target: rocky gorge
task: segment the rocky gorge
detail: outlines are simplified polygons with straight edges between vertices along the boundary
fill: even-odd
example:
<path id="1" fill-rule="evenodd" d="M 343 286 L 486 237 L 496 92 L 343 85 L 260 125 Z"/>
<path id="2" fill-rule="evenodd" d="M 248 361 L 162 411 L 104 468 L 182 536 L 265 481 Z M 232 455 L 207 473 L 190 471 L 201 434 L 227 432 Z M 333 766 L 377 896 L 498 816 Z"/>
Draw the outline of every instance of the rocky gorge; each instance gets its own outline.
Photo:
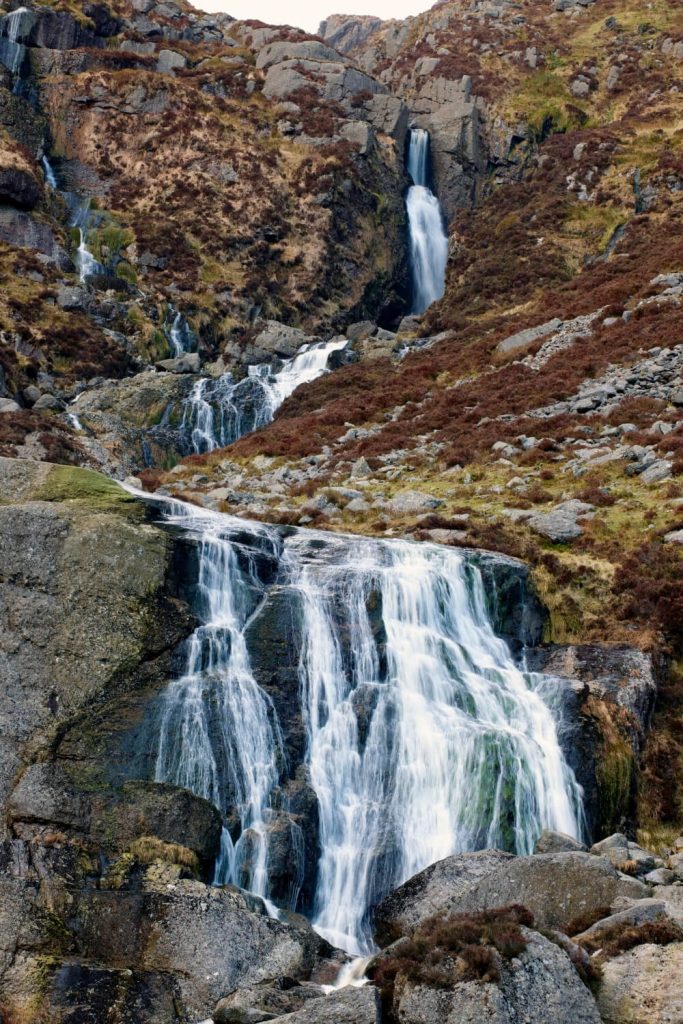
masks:
<path id="1" fill-rule="evenodd" d="M 448 0 L 405 22 L 332 15 L 315 35 L 152 0 L 98 4 L 53 0 L 0 13 L 0 800 L 0 1015 L 1 1021 L 140 1024 L 267 1021 L 427 1024 L 449 1021 L 668 1024 L 683 1015 L 683 746 L 681 740 L 681 458 L 683 254 L 680 231 L 683 20 L 667 0 Z"/>

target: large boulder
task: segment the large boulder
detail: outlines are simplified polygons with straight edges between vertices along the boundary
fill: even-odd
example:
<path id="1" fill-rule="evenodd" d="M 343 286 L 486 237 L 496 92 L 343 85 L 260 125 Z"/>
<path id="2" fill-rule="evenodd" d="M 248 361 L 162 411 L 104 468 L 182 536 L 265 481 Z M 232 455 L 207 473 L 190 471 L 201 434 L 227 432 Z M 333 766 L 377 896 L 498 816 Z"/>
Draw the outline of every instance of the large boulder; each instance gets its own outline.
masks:
<path id="1" fill-rule="evenodd" d="M 505 869 L 514 858 L 511 854 L 496 850 L 486 850 L 453 856 L 433 864 L 407 881 L 378 904 L 374 911 L 374 931 L 376 943 L 381 946 L 387 946 L 401 936 L 411 934 L 421 921 L 438 912 L 458 911 L 460 897 L 481 879 L 500 868 Z"/>
<path id="2" fill-rule="evenodd" d="M 400 1024 L 521 1024 L 549 1024 L 600 1024 L 600 1018 L 593 997 L 580 979 L 566 952 L 536 932 L 525 929 L 526 948 L 515 960 L 501 960 L 499 981 L 457 981 L 447 988 L 439 988 L 398 975 L 394 1000 L 394 1014 Z"/>
<path id="3" fill-rule="evenodd" d="M 607 907 L 612 907 L 620 897 L 645 898 L 650 895 L 650 888 L 638 881 L 621 874 L 605 859 L 581 852 L 568 852 L 516 858 L 499 866 L 471 885 L 458 896 L 457 909 L 463 912 L 472 912 L 517 903 L 527 907 L 533 914 L 537 924 L 545 928 L 564 930 L 573 920 Z"/>
<path id="4" fill-rule="evenodd" d="M 235 989 L 280 977 L 307 978 L 329 949 L 302 917 L 295 923 L 284 924 L 269 917 L 261 900 L 235 889 L 211 887 L 191 880 L 179 880 L 169 888 L 161 883 L 156 891 L 137 892 L 103 891 L 82 894 L 77 908 L 79 943 L 83 958 L 122 968 L 165 974 L 174 977 L 187 1019 L 200 1020 L 208 1017 L 219 1000 Z"/>

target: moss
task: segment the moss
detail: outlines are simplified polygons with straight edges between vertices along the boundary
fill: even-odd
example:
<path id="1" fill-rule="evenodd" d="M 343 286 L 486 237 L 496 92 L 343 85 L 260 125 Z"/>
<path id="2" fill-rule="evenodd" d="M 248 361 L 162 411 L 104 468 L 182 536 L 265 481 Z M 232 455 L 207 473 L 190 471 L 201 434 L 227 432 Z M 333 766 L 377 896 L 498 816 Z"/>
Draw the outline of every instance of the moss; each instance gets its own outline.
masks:
<path id="1" fill-rule="evenodd" d="M 144 515 L 144 508 L 117 483 L 92 470 L 60 465 L 51 467 L 47 477 L 40 485 L 32 496 L 36 500 L 51 502 L 79 502 L 92 509 L 121 513 L 127 516 L 140 517 Z"/>
<path id="2" fill-rule="evenodd" d="M 597 766 L 598 794 L 599 813 L 602 830 L 607 834 L 616 830 L 621 824 L 625 816 L 629 811 L 633 789 L 635 766 L 633 751 L 624 739 L 619 739 L 611 742 L 605 746 Z"/>

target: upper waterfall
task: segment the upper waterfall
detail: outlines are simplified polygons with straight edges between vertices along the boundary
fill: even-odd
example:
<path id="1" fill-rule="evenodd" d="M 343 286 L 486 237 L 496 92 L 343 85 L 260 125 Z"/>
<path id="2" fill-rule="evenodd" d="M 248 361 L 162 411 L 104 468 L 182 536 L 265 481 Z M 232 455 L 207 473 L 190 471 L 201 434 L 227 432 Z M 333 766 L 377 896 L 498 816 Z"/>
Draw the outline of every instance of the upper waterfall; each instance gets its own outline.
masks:
<path id="1" fill-rule="evenodd" d="M 432 545 L 284 530 L 168 502 L 166 517 L 199 540 L 199 581 L 196 611 L 202 621 L 189 642 L 184 674 L 169 686 L 159 711 L 156 778 L 189 788 L 219 806 L 227 826 L 215 876 L 309 913 L 317 930 L 331 942 L 357 954 L 371 949 L 370 910 L 381 898 L 415 872 L 454 852 L 493 847 L 529 854 L 543 827 L 581 835 L 581 792 L 557 739 L 560 716 L 558 685 L 552 678 L 524 671 L 492 627 L 483 580 L 473 555 Z M 310 898 L 300 901 L 304 876 L 312 877 Z M 302 819 L 300 806 L 316 807 Z"/>
<path id="2" fill-rule="evenodd" d="M 409 226 L 411 266 L 413 292 L 412 311 L 419 314 L 444 294 L 446 265 L 448 257 L 448 241 L 444 228 L 442 213 L 438 200 L 429 187 L 429 133 L 422 129 L 413 128 L 410 132 L 407 168 L 413 182 L 407 193 L 406 202 Z"/>

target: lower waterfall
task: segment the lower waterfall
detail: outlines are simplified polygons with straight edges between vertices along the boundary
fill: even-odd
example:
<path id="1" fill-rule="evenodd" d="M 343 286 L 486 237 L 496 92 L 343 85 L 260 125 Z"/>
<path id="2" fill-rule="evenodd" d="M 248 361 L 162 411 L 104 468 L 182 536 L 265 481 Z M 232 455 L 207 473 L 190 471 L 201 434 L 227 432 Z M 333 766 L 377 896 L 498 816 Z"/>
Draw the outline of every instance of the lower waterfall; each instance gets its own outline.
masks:
<path id="1" fill-rule="evenodd" d="M 582 830 L 582 794 L 559 744 L 560 696 L 553 678 L 523 671 L 492 627 L 487 594 L 474 554 L 430 545 L 281 529 L 168 502 L 164 518 L 197 539 L 199 564 L 196 611 L 202 622 L 189 641 L 185 673 L 168 687 L 161 704 L 156 779 L 182 785 L 216 804 L 225 818 L 224 838 L 215 881 L 236 883 L 268 899 L 275 835 L 282 861 L 282 815 L 288 811 L 283 791 L 298 769 L 287 754 L 287 728 L 278 718 L 277 693 L 292 676 L 305 741 L 303 767 L 317 807 L 313 900 L 307 909 L 317 930 L 329 941 L 357 955 L 372 950 L 370 910 L 383 896 L 420 869 L 452 853 L 494 846 L 528 854 L 543 827 L 579 836 Z M 301 845 L 293 842 L 285 858 L 298 882 L 292 884 L 288 905 L 296 909 L 303 872 Z M 276 669 L 261 670 L 256 644 L 250 642 L 254 629 L 277 645 Z M 284 646 L 283 621 L 292 632 Z"/>
<path id="2" fill-rule="evenodd" d="M 412 313 L 418 314 L 443 296 L 445 287 L 445 275 L 448 256 L 448 240 L 444 227 L 441 209 L 437 198 L 429 188 L 429 133 L 422 129 L 413 128 L 410 132 L 407 168 L 413 182 L 407 193 L 406 202 L 410 241 L 410 256 L 413 291 Z"/>
<path id="3" fill-rule="evenodd" d="M 348 338 L 338 338 L 331 341 L 304 345 L 295 356 L 285 361 L 277 372 L 267 363 L 250 366 L 246 377 L 237 382 L 230 372 L 215 378 L 202 378 L 196 382 L 185 403 L 182 428 L 196 454 L 206 453 L 232 443 L 244 435 L 270 423 L 280 405 L 301 385 L 312 381 L 326 372 L 330 355 L 348 346 Z"/>

